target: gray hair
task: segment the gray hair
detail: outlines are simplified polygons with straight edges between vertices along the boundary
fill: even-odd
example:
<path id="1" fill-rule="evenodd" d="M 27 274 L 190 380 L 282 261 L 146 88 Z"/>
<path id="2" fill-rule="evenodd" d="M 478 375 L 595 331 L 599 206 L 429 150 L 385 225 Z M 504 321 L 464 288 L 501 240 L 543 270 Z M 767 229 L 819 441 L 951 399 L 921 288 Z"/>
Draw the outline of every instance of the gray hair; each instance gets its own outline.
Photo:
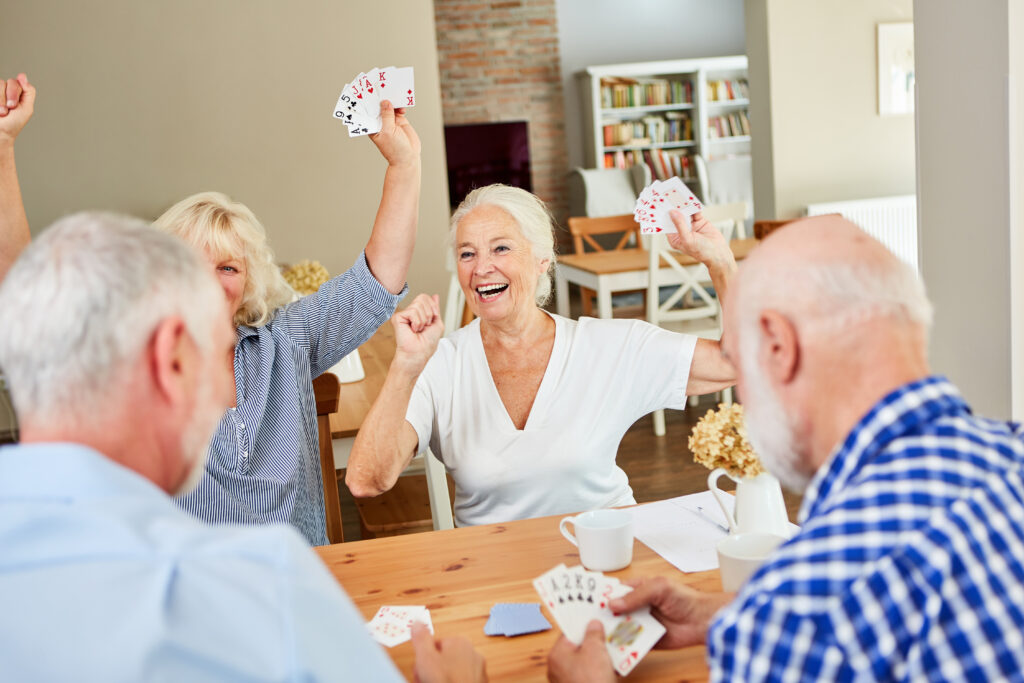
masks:
<path id="1" fill-rule="evenodd" d="M 808 332 L 836 338 L 842 335 L 850 336 L 855 342 L 856 335 L 849 332 L 861 321 L 882 318 L 918 325 L 923 329 L 926 339 L 934 312 L 926 294 L 924 284 L 912 267 L 890 254 L 891 258 L 856 261 L 848 259 L 825 262 L 787 262 L 783 265 L 773 264 L 765 259 L 752 259 L 740 267 L 738 285 L 743 290 L 736 303 L 738 319 L 743 330 L 740 354 L 755 354 L 756 325 L 760 311 L 772 308 L 790 317 L 798 327 Z"/>
<path id="2" fill-rule="evenodd" d="M 489 205 L 502 209 L 512 217 L 522 234 L 531 244 L 533 256 L 538 263 L 546 259 L 550 261 L 547 270 L 538 277 L 535 301 L 542 307 L 551 297 L 553 275 L 555 264 L 554 239 L 553 233 L 554 219 L 544 202 L 535 195 L 523 189 L 501 184 L 493 184 L 475 189 L 467 195 L 453 214 L 450 221 L 449 246 L 454 249 L 456 231 L 459 222 L 471 211 L 481 206 Z"/>
<path id="3" fill-rule="evenodd" d="M 139 354 L 160 321 L 171 315 L 181 316 L 194 342 L 206 353 L 212 352 L 214 322 L 224 312 L 215 305 L 224 296 L 208 267 L 190 247 L 178 239 L 151 229 L 139 219 L 108 213 L 78 213 L 59 220 L 26 248 L 0 286 L 0 362 L 7 376 L 14 406 L 23 421 L 27 418 L 45 423 L 51 420 L 79 416 L 81 410 L 92 410 L 120 387 L 120 375 Z"/>

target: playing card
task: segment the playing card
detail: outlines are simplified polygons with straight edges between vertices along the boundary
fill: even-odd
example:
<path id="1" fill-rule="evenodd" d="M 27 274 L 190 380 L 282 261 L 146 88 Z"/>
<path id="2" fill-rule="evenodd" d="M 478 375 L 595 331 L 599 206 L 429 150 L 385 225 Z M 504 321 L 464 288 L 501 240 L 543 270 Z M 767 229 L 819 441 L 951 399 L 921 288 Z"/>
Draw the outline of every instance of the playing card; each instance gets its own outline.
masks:
<path id="1" fill-rule="evenodd" d="M 654 234 L 668 232 L 675 232 L 676 228 L 669 215 L 670 211 L 677 209 L 689 216 L 702 210 L 702 204 L 677 176 L 665 181 L 655 181 L 641 192 L 634 209 L 634 215 L 641 226 L 641 234 Z"/>
<path id="2" fill-rule="evenodd" d="M 536 603 L 498 603 L 492 607 L 489 620 L 484 628 L 485 634 L 490 636 L 499 635 L 504 635 L 509 637 L 542 631 L 551 629 L 551 625 L 540 612 L 540 605 Z"/>
<path id="3" fill-rule="evenodd" d="M 651 615 L 647 607 L 628 614 L 616 616 L 603 613 L 597 617 L 604 625 L 606 647 L 616 671 L 622 675 L 627 675 L 662 637 L 666 631 L 665 627 Z"/>
<path id="4" fill-rule="evenodd" d="M 633 590 L 615 578 L 606 576 L 599 572 L 591 572 L 579 566 L 568 568 L 560 564 L 534 580 L 534 586 L 565 637 L 578 646 L 582 643 L 587 624 L 594 619 L 601 620 L 605 630 L 605 644 L 616 670 L 623 675 L 628 674 L 666 632 L 664 626 L 650 615 L 650 609 L 645 607 L 628 614 L 613 615 L 608 602 Z"/>
<path id="5" fill-rule="evenodd" d="M 394 67 L 379 70 L 377 76 L 380 88 L 380 99 L 388 99 L 396 107 L 415 107 L 414 79 L 413 67 L 398 68 Z"/>
<path id="6" fill-rule="evenodd" d="M 429 612 L 425 606 L 382 606 L 371 620 L 367 622 L 367 626 L 375 640 L 388 647 L 391 647 L 411 639 L 411 627 L 413 623 L 418 622 L 424 623 L 433 634 L 432 622 Z"/>
<path id="7" fill-rule="evenodd" d="M 348 126 L 350 137 L 378 133 L 381 129 L 380 103 L 382 99 L 389 99 L 395 107 L 411 107 L 415 105 L 413 70 L 412 66 L 399 68 L 392 66 L 380 69 L 376 68 L 366 73 L 359 73 L 354 80 L 344 86 L 333 111 L 334 118 L 341 120 Z"/>

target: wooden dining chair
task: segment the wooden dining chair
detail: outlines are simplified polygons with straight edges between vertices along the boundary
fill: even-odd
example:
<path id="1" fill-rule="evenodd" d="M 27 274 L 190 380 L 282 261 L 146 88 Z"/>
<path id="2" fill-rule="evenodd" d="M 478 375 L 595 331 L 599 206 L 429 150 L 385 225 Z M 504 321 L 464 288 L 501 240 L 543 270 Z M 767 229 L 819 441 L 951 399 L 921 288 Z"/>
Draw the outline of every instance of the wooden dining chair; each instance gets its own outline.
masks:
<path id="1" fill-rule="evenodd" d="M 316 404 L 320 457 L 327 535 L 329 543 L 339 543 L 344 541 L 338 482 L 334 458 L 333 441 L 329 418 L 331 414 L 337 411 L 339 403 L 340 383 L 336 375 L 330 372 L 326 372 L 312 380 Z"/>
<path id="2" fill-rule="evenodd" d="M 613 216 L 599 217 L 569 217 L 568 223 L 573 242 L 574 253 L 581 254 L 591 251 L 618 251 L 626 249 L 643 249 L 640 237 L 640 227 L 631 213 Z M 586 316 L 593 316 L 596 291 L 581 286 L 582 314 Z M 646 298 L 646 290 L 633 290 L 616 293 L 618 294 L 639 293 Z M 607 240 L 594 239 L 601 235 L 619 235 L 616 242 L 614 237 Z M 614 240 L 614 245 L 609 248 L 605 245 L 610 245 Z"/>

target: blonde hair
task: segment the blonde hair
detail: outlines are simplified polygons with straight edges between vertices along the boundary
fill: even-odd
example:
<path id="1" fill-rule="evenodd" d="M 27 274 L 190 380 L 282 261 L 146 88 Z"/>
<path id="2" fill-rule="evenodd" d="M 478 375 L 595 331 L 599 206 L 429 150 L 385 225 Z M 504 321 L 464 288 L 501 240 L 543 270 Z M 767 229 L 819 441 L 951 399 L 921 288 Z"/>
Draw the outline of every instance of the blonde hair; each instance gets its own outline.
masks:
<path id="1" fill-rule="evenodd" d="M 478 207 L 488 205 L 498 207 L 510 215 L 517 225 L 522 235 L 530 242 L 534 258 L 539 262 L 548 259 L 549 263 L 547 270 L 538 276 L 535 300 L 539 306 L 543 306 L 551 298 L 552 278 L 555 266 L 554 236 L 553 232 L 554 220 L 552 215 L 544 202 L 534 194 L 520 188 L 501 184 L 494 184 L 475 189 L 467 195 L 453 214 L 450 222 L 449 245 L 454 248 L 456 231 L 459 222 L 469 213 Z"/>
<path id="2" fill-rule="evenodd" d="M 245 262 L 246 279 L 240 306 L 234 317 L 233 324 L 255 327 L 263 326 L 270 321 L 277 309 L 292 300 L 294 294 L 282 276 L 267 241 L 265 229 L 249 208 L 219 192 L 202 192 L 183 199 L 170 208 L 154 222 L 154 226 L 165 232 L 176 235 L 202 251 L 209 250 L 220 258 L 239 258 Z"/>

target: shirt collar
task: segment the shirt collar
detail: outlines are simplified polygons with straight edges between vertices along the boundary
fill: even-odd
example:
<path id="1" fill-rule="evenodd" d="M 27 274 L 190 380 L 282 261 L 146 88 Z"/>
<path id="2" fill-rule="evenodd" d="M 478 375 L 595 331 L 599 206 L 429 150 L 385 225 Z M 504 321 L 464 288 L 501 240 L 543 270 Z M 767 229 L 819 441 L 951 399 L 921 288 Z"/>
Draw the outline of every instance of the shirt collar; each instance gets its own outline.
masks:
<path id="1" fill-rule="evenodd" d="M 943 376 L 930 376 L 901 386 L 882 398 L 853 428 L 844 440 L 816 473 L 805 492 L 799 515 L 801 524 L 827 507 L 829 499 L 841 493 L 851 479 L 894 440 L 917 430 L 920 425 L 929 423 L 939 416 L 961 413 L 970 414 L 970 409 L 954 385 Z"/>

